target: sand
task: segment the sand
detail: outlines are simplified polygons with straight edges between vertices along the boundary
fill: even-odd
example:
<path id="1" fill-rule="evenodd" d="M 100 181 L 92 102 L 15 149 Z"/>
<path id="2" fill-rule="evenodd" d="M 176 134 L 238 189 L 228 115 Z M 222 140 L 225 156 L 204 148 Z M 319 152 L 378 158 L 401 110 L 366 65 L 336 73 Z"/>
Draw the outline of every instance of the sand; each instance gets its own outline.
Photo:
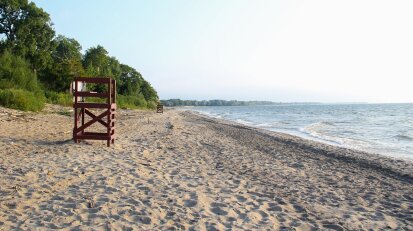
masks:
<path id="1" fill-rule="evenodd" d="M 271 132 L 206 117 L 189 112 L 176 110 L 166 110 L 164 114 L 144 111 L 120 110 L 117 123 L 117 138 L 113 147 L 107 148 L 105 141 L 85 141 L 77 145 L 71 140 L 73 118 L 67 114 L 70 109 L 47 105 L 46 111 L 39 113 L 25 113 L 0 107 L 0 230 L 20 229 L 25 230 L 61 229 L 68 230 L 295 230 L 413 230 L 413 161 L 395 159 L 331 146 L 283 134 Z"/>

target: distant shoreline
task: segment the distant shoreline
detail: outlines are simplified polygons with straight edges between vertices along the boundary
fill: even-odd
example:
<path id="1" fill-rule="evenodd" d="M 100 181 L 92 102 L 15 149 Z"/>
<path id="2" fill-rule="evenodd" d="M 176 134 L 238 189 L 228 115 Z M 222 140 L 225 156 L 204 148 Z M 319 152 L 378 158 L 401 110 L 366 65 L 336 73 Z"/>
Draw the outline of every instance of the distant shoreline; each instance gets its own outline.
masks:
<path id="1" fill-rule="evenodd" d="M 282 104 L 280 103 L 269 101 L 249 101 L 227 100 L 189 100 L 173 99 L 169 99 L 167 100 L 161 100 L 160 102 L 165 106 L 169 107 L 186 106 L 243 106 L 264 105 L 273 105 Z"/>
<path id="2" fill-rule="evenodd" d="M 260 106 L 283 105 L 374 105 L 405 104 L 413 104 L 413 102 L 353 102 L 282 102 L 266 101 L 254 100 L 250 101 L 234 100 L 191 100 L 171 99 L 166 100 L 159 100 L 163 105 L 167 107 L 180 107 L 191 106 L 195 107 L 200 106 Z"/>

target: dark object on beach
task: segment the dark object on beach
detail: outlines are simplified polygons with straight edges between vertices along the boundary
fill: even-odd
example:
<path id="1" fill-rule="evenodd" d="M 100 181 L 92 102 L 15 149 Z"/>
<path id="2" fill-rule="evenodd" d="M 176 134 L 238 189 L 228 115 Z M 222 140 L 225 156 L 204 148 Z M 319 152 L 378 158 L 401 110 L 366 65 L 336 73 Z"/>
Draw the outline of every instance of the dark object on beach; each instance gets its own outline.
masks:
<path id="1" fill-rule="evenodd" d="M 165 124 L 165 128 L 168 129 L 173 129 L 174 125 L 170 122 L 166 122 Z"/>
<path id="2" fill-rule="evenodd" d="M 157 107 L 156 110 L 157 108 L 156 112 L 159 113 L 163 113 L 163 104 L 159 103 L 158 103 Z"/>
<path id="3" fill-rule="evenodd" d="M 88 202 L 88 208 L 92 208 L 95 207 L 95 202 L 93 198 L 90 198 Z"/>
<path id="4" fill-rule="evenodd" d="M 74 121 L 73 138 L 76 144 L 83 140 L 89 139 L 94 140 L 107 140 L 107 145 L 109 148 L 111 143 L 114 144 L 115 134 L 115 130 L 116 98 L 116 81 L 106 77 L 88 78 L 80 77 L 76 77 L 73 82 L 74 110 Z M 106 92 L 100 93 L 96 92 L 86 91 L 86 83 L 106 85 Z M 86 132 L 85 129 L 96 123 L 97 122 L 106 127 L 106 132 Z M 106 103 L 89 103 L 85 101 L 85 97 L 94 97 L 106 99 Z M 90 109 L 100 110 L 98 117 L 92 113 Z M 91 117 L 93 119 L 85 123 L 85 114 Z"/>

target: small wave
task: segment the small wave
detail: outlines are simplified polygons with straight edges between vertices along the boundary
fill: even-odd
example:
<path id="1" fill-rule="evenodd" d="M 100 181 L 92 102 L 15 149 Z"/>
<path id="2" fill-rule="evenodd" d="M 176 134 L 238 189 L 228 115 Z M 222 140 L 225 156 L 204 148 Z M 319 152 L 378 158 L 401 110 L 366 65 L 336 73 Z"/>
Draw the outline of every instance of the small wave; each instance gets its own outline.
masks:
<path id="1" fill-rule="evenodd" d="M 236 119 L 236 122 L 247 125 L 252 125 L 253 123 L 252 122 L 241 119 Z"/>
<path id="2" fill-rule="evenodd" d="M 262 123 L 255 125 L 258 127 L 262 127 L 266 128 L 267 127 L 271 127 L 271 125 L 267 123 Z"/>
<path id="3" fill-rule="evenodd" d="M 399 134 L 399 135 L 394 136 L 395 139 L 400 140 L 409 141 L 413 141 L 413 137 L 412 137 L 408 135 Z"/>
<path id="4" fill-rule="evenodd" d="M 288 125 L 293 123 L 289 121 L 282 120 L 282 121 L 277 122 L 280 124 L 283 124 Z"/>
<path id="5" fill-rule="evenodd" d="M 334 126 L 336 125 L 332 122 L 326 121 L 322 121 L 318 123 L 321 125 L 330 126 Z"/>
<path id="6" fill-rule="evenodd" d="M 222 116 L 218 114 L 211 113 L 203 111 L 196 111 L 199 113 L 203 115 L 215 118 L 222 118 Z"/>
<path id="7" fill-rule="evenodd" d="M 314 123 L 308 125 L 301 129 L 304 131 L 318 131 L 323 128 L 331 126 L 334 126 L 334 123 L 326 121 L 323 121 Z"/>
<path id="8" fill-rule="evenodd" d="M 304 127 L 299 129 L 302 132 L 312 137 L 329 142 L 340 145 L 344 145 L 345 143 L 344 139 L 342 139 L 338 137 L 334 137 L 324 134 L 323 133 L 322 129 L 328 127 L 334 126 L 334 123 L 325 121 L 320 121 L 322 122 L 318 122 L 310 124 Z"/>
<path id="9" fill-rule="evenodd" d="M 347 143 L 342 139 L 337 137 L 333 137 L 325 135 L 315 132 L 307 132 L 308 135 L 315 138 L 332 143 L 338 145 L 343 145 Z"/>

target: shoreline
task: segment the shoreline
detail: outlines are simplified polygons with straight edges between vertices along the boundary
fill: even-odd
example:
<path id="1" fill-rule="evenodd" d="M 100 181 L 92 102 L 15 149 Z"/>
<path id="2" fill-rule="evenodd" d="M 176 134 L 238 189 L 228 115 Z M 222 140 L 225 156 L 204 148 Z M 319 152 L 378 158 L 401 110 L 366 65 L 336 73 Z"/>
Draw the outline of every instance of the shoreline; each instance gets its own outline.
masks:
<path id="1" fill-rule="evenodd" d="M 122 230 L 291 230 L 384 230 L 413 229 L 412 163 L 336 147 L 306 140 L 297 137 L 218 120 L 188 112 L 166 109 L 162 115 L 150 111 L 128 110 L 119 110 L 117 125 L 118 136 L 113 147 L 107 148 L 105 142 L 87 141 L 76 144 L 71 140 L 73 117 L 59 107 L 50 104 L 44 113 L 26 113 L 0 108 L 2 133 L 0 139 L 0 229 L 52 229 L 105 230 L 109 229 Z"/>
<path id="2" fill-rule="evenodd" d="M 263 136 L 273 141 L 281 142 L 298 147 L 304 150 L 310 150 L 324 156 L 334 158 L 346 162 L 359 165 L 363 167 L 371 168 L 375 170 L 384 171 L 392 175 L 393 174 L 399 177 L 406 178 L 408 182 L 413 183 L 413 160 L 409 159 L 395 157 L 372 153 L 339 146 L 310 139 L 295 135 L 277 131 L 273 131 L 253 126 L 247 125 L 233 121 L 221 118 L 217 118 L 194 111 L 188 110 L 184 112 L 188 112 L 209 122 L 216 123 L 220 125 L 227 126 L 250 131 Z"/>
<path id="3" fill-rule="evenodd" d="M 400 153 L 389 155 L 388 152 L 381 151 L 370 149 L 365 149 L 349 146 L 351 145 L 343 145 L 341 142 L 333 140 L 335 138 L 330 136 L 330 139 L 317 137 L 319 136 L 312 135 L 308 132 L 304 131 L 306 127 L 301 127 L 299 130 L 301 131 L 296 131 L 265 127 L 260 126 L 260 124 L 256 124 L 248 121 L 242 122 L 241 123 L 242 119 L 237 119 L 231 120 L 218 115 L 216 116 L 207 112 L 177 107 L 170 107 L 175 110 L 189 111 L 211 118 L 219 120 L 227 121 L 246 126 L 273 132 L 285 134 L 301 138 L 305 140 L 308 140 L 325 144 L 347 149 L 353 150 L 359 152 L 367 153 L 377 155 L 398 159 L 405 161 L 413 161 L 413 157 L 409 156 L 405 156 L 408 155 L 404 153 Z"/>

